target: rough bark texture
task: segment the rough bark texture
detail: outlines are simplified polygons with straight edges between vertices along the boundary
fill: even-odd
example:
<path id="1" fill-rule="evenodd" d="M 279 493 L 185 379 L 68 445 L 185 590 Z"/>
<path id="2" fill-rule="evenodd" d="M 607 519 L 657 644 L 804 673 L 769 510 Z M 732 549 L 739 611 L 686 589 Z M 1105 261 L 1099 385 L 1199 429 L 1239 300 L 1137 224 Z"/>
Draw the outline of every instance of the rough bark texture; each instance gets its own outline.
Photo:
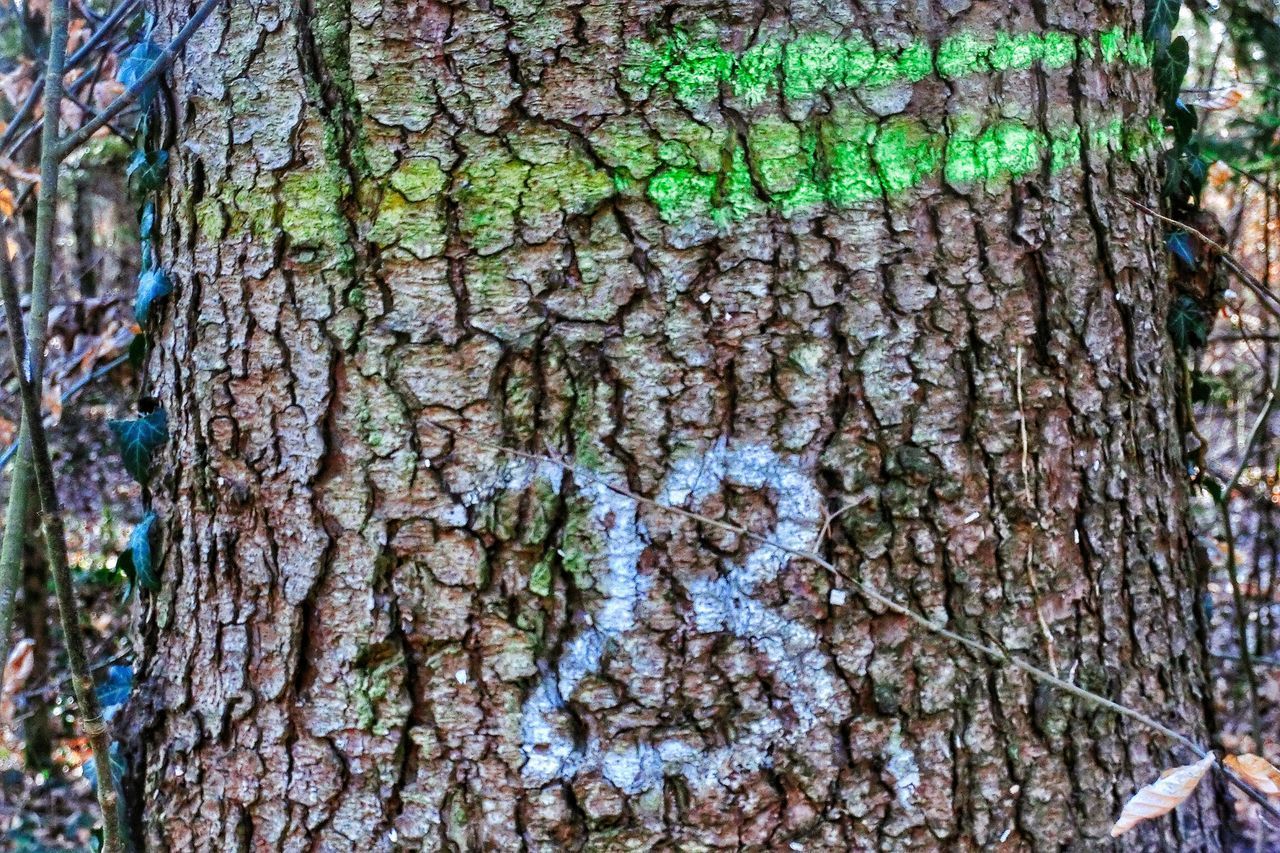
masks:
<path id="1" fill-rule="evenodd" d="M 236 0 L 197 37 L 174 74 L 175 136 L 162 257 L 177 282 L 149 368 L 175 432 L 160 490 L 168 537 L 162 589 L 147 609 L 132 742 L 140 834 L 154 850 L 1055 849 L 1102 846 L 1121 801 L 1181 756 L 1142 728 L 991 666 L 865 602 L 815 566 L 617 494 L 610 485 L 747 526 L 789 546 L 815 548 L 928 616 L 1005 647 L 1204 739 L 1205 695 L 1175 401 L 1180 375 L 1163 325 L 1168 298 L 1160 236 L 1123 197 L 1155 203 L 1158 155 L 1149 72 L 1132 40 L 1140 3 L 937 0 L 912 4 L 802 0 L 308 0 Z M 1220 816 L 1208 790 L 1174 816 L 1129 837 L 1130 846 L 1217 848 Z M 487 442 L 573 459 L 574 474 L 455 439 L 437 423 Z M 180 26 L 187 7 L 164 0 L 161 29 Z"/>

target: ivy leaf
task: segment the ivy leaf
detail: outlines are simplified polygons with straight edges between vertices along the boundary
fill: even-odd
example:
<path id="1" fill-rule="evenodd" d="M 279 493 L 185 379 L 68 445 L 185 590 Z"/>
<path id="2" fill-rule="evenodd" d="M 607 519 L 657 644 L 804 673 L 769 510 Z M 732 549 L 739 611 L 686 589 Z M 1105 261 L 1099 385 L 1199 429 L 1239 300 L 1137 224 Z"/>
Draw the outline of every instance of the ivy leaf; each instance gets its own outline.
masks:
<path id="1" fill-rule="evenodd" d="M 1183 81 L 1189 66 L 1189 45 L 1185 37 L 1179 36 L 1167 48 L 1157 47 L 1153 61 L 1153 74 L 1158 95 L 1166 105 L 1173 105 L 1178 99 Z"/>
<path id="2" fill-rule="evenodd" d="M 134 46 L 121 62 L 116 78 L 126 87 L 131 87 L 145 76 L 162 54 L 162 48 L 153 41 L 147 39 Z M 153 81 L 141 91 L 138 101 L 144 115 L 157 89 L 156 81 Z"/>
<path id="3" fill-rule="evenodd" d="M 1190 236 L 1186 231 L 1179 230 L 1169 234 L 1166 240 L 1166 245 L 1170 252 L 1189 268 L 1193 270 L 1196 266 L 1196 261 L 1190 240 Z"/>
<path id="4" fill-rule="evenodd" d="M 121 599 L 122 602 L 127 602 L 132 595 L 136 582 L 136 573 L 133 567 L 131 552 L 127 549 L 118 555 L 116 565 L 117 570 L 125 575 L 125 583 L 122 590 Z"/>
<path id="5" fill-rule="evenodd" d="M 1192 153 L 1192 148 L 1198 153 L 1198 146 L 1189 146 L 1185 172 L 1188 187 L 1190 194 L 1199 196 L 1208 174 L 1208 165 L 1205 159 L 1197 153 Z"/>
<path id="6" fill-rule="evenodd" d="M 1173 130 L 1176 146 L 1185 146 L 1190 142 L 1191 137 L 1198 125 L 1198 118 L 1194 110 L 1185 104 L 1180 97 L 1175 99 L 1166 107 L 1165 121 Z"/>
<path id="7" fill-rule="evenodd" d="M 141 370 L 145 362 L 148 352 L 150 346 L 148 336 L 144 333 L 133 336 L 128 351 L 128 360 L 131 368 L 137 371 Z"/>
<path id="8" fill-rule="evenodd" d="M 129 537 L 129 551 L 131 558 L 131 564 L 138 583 L 145 589 L 152 592 L 159 591 L 160 581 L 155 572 L 151 540 L 152 530 L 157 518 L 155 512 L 148 511 Z"/>
<path id="9" fill-rule="evenodd" d="M 1166 153 L 1165 162 L 1165 177 L 1161 193 L 1176 208 L 1184 205 L 1187 199 L 1194 197 L 1198 199 L 1207 176 L 1207 165 L 1196 144 L 1194 143 Z"/>
<path id="10" fill-rule="evenodd" d="M 1206 473 L 1200 477 L 1200 484 L 1206 493 L 1217 503 L 1221 503 L 1224 495 L 1224 486 L 1210 475 Z"/>
<path id="11" fill-rule="evenodd" d="M 105 716 L 108 721 L 120 707 L 124 705 L 132 691 L 134 676 L 132 667 L 127 665 L 116 665 L 108 668 L 106 679 L 97 691 L 99 701 Z"/>
<path id="12" fill-rule="evenodd" d="M 1197 372 L 1192 378 L 1191 395 L 1193 402 L 1203 404 L 1213 403 L 1223 406 L 1228 406 L 1234 400 L 1229 384 L 1218 377 Z"/>
<path id="13" fill-rule="evenodd" d="M 1208 328 L 1202 311 L 1194 299 L 1186 295 L 1179 295 L 1171 307 L 1167 323 L 1169 331 L 1177 347 L 1182 351 L 1203 346 L 1207 339 Z"/>
<path id="14" fill-rule="evenodd" d="M 169 156 L 168 151 L 150 152 L 139 150 L 132 155 L 126 170 L 126 176 L 132 188 L 140 195 L 144 195 L 160 187 L 163 183 L 167 175 Z M 143 229 L 143 234 L 147 233 L 147 229 Z"/>
<path id="15" fill-rule="evenodd" d="M 149 478 L 151 462 L 154 452 L 168 441 L 169 435 L 168 430 L 167 415 L 164 409 L 157 409 L 146 416 L 129 420 L 110 420 L 108 426 L 116 437 L 126 469 L 139 483 L 145 484 Z"/>
<path id="16" fill-rule="evenodd" d="M 1174 203 L 1182 201 L 1186 196 L 1180 193 L 1183 182 L 1183 162 L 1174 152 L 1170 151 L 1165 155 L 1165 175 L 1161 190 L 1162 197 Z"/>
<path id="17" fill-rule="evenodd" d="M 1163 47 L 1169 44 L 1172 31 L 1177 22 L 1181 5 L 1181 0 L 1146 0 L 1144 13 L 1143 28 L 1144 38 L 1150 43 L 1158 47 Z"/>
<path id="18" fill-rule="evenodd" d="M 153 201 L 149 200 L 143 206 L 139 222 L 139 231 L 142 236 L 150 235 L 154 227 L 155 219 L 155 206 Z"/>
<path id="19" fill-rule="evenodd" d="M 135 45 L 121 62 L 117 75 L 118 81 L 127 87 L 135 84 L 148 72 L 161 55 L 162 50 L 154 41 L 147 39 Z"/>
<path id="20" fill-rule="evenodd" d="M 113 741 L 110 746 L 109 753 L 109 768 L 115 784 L 118 788 L 127 768 L 124 760 L 119 750 L 118 743 Z M 82 766 L 82 772 L 85 778 L 96 788 L 97 782 L 97 769 L 95 756 L 89 758 Z"/>
<path id="21" fill-rule="evenodd" d="M 152 305 L 155 301 L 169 295 L 173 290 L 173 284 L 167 273 L 163 269 L 153 268 L 145 271 L 139 275 L 137 293 L 135 298 L 134 309 L 135 317 L 139 325 L 145 325 L 149 318 Z"/>

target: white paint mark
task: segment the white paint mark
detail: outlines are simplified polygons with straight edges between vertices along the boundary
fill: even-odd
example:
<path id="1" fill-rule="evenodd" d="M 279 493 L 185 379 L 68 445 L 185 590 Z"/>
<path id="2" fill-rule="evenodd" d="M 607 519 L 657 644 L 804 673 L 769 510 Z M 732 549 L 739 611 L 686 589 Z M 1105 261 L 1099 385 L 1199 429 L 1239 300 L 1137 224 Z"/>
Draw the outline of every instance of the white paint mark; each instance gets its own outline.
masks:
<path id="1" fill-rule="evenodd" d="M 548 460 L 533 460 L 518 458 L 509 460 L 500 465 L 495 476 L 489 481 L 467 491 L 462 495 L 462 506 L 457 507 L 462 513 L 461 527 L 466 524 L 465 507 L 479 505 L 491 500 L 500 493 L 510 491 L 518 492 L 528 488 L 536 482 L 546 482 L 554 492 L 559 493 L 564 476 L 564 468 Z"/>
<path id="2" fill-rule="evenodd" d="M 626 794 L 633 795 L 653 788 L 661 783 L 663 766 L 662 758 L 656 749 L 647 745 L 624 745 L 612 749 L 605 753 L 602 760 L 602 773 L 606 779 Z"/>
<path id="3" fill-rule="evenodd" d="M 468 673 L 464 670 L 460 670 L 455 673 L 455 678 L 459 684 L 464 685 L 468 682 Z"/>
<path id="4" fill-rule="evenodd" d="M 829 598 L 830 604 L 837 607 L 845 604 L 847 600 L 847 591 L 843 589 L 831 589 Z"/>
<path id="5" fill-rule="evenodd" d="M 963 522 L 965 524 L 970 524 L 977 520 L 981 517 L 981 513 L 976 511 L 966 517 Z"/>
<path id="6" fill-rule="evenodd" d="M 900 723 L 896 722 L 887 746 L 888 759 L 885 766 L 894 779 L 894 786 L 899 804 L 908 809 L 916 809 L 915 793 L 920 783 L 920 774 L 915 755 L 904 745 Z"/>
<path id="7" fill-rule="evenodd" d="M 705 305 L 711 301 L 711 297 L 709 293 L 703 292 L 699 297 L 699 302 Z"/>
<path id="8" fill-rule="evenodd" d="M 521 733 L 526 761 L 522 772 L 528 784 L 537 785 L 595 768 L 622 791 L 632 795 L 661 785 L 664 774 L 679 773 L 696 789 L 705 789 L 741 774 L 772 766 L 772 751 L 779 743 L 802 744 L 823 716 L 833 712 L 839 689 L 817 633 L 805 625 L 790 620 L 754 597 L 760 586 L 776 580 L 791 558 L 791 551 L 810 551 L 816 544 L 821 524 L 821 497 L 812 475 L 763 444 L 730 445 L 722 440 L 705 454 L 684 456 L 674 463 L 657 496 L 658 503 L 693 509 L 728 485 L 768 492 L 777 502 L 775 527 L 762 533 L 772 544 L 761 544 L 717 579 L 693 578 L 685 582 L 698 632 L 726 631 L 748 641 L 768 662 L 782 694 L 788 698 L 795 718 L 785 723 L 775 716 L 760 717 L 743 725 L 735 743 L 708 752 L 704 745 L 671 738 L 656 744 L 604 746 L 594 737 L 578 743 L 565 705 L 585 678 L 600 671 L 608 647 L 624 643 L 636 624 L 635 609 L 651 584 L 639 571 L 639 559 L 650 541 L 635 500 L 610 488 L 605 477 L 576 474 L 579 491 L 590 502 L 590 517 L 602 545 L 593 556 L 604 561 L 603 570 L 593 577 L 601 601 L 593 612 L 578 615 L 579 629 L 567 642 L 555 667 L 541 662 L 541 675 L 522 711 Z M 503 487 L 527 487 L 544 472 L 527 463 L 520 474 L 509 477 Z M 847 592 L 833 589 L 831 602 L 843 605 Z M 547 479 L 559 491 L 563 478 Z"/>
<path id="9" fill-rule="evenodd" d="M 638 561 L 648 542 L 648 535 L 638 517 L 637 501 L 613 489 L 604 478 L 576 471 L 579 491 L 590 503 L 590 517 L 603 544 L 598 554 L 604 558 L 605 571 L 594 580 L 603 603 L 594 614 L 582 614 L 583 627 L 569 640 L 559 660 L 555 675 L 545 671 L 522 713 L 522 733 L 526 762 L 524 773 L 526 779 L 540 783 L 573 775 L 582 765 L 596 766 L 601 763 L 599 744 L 590 742 L 583 748 L 575 744 L 569 718 L 562 708 L 585 677 L 599 672 L 607 643 L 619 640 L 635 626 L 635 607 L 650 585 L 638 572 Z M 550 484 L 558 492 L 563 482 L 559 477 Z M 636 779 L 649 777 L 637 771 Z M 619 768 L 620 777 L 627 774 Z"/>
<path id="10" fill-rule="evenodd" d="M 571 775 L 576 766 L 572 760 L 577 750 L 571 737 L 565 735 L 571 722 L 564 711 L 555 676 L 540 662 L 541 677 L 522 709 L 521 733 L 526 760 L 523 770 L 526 779 L 536 784 L 542 784 L 556 778 Z"/>

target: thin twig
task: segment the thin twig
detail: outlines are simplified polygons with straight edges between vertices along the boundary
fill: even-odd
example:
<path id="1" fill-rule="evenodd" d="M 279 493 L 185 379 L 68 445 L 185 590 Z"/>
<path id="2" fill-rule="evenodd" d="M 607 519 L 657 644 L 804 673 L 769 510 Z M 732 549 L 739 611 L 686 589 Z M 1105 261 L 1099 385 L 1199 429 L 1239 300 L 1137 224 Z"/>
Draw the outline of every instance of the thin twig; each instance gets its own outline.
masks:
<path id="1" fill-rule="evenodd" d="M 1025 565 L 1029 587 L 1032 594 L 1032 601 L 1036 614 L 1039 627 L 1045 642 L 1046 650 L 1050 671 L 1054 676 L 1059 676 L 1059 671 L 1054 642 L 1051 630 L 1042 610 L 1036 574 L 1034 570 L 1034 547 L 1030 546 L 1028 551 Z"/>
<path id="2" fill-rule="evenodd" d="M 65 64 L 65 70 L 74 68 L 95 50 L 129 12 L 138 4 L 139 0 L 123 0 L 96 28 L 83 45 L 69 56 Z M 0 137 L 0 150 L 8 145 L 24 126 L 27 118 L 31 115 L 43 92 L 44 81 L 41 77 L 35 81 L 29 94 L 12 118 Z M 86 78 L 83 74 L 80 79 L 67 87 L 74 92 L 79 88 L 77 83 Z"/>
<path id="3" fill-rule="evenodd" d="M 1016 394 L 1018 407 L 1021 447 L 1021 470 L 1023 478 L 1024 493 L 1029 505 L 1034 505 L 1029 478 L 1029 447 L 1028 434 L 1024 410 L 1023 387 L 1023 351 L 1020 345 L 1016 352 Z"/>
<path id="4" fill-rule="evenodd" d="M 864 597 L 933 633 L 995 662 L 1021 670 L 1033 679 L 1136 722 L 1183 746 L 1201 759 L 1211 753 L 1185 735 L 1146 714 L 1071 683 L 1003 650 L 958 633 L 891 599 L 869 584 L 849 574 L 819 554 L 790 546 L 727 521 L 712 518 L 683 508 L 662 503 L 606 481 L 593 472 L 547 455 L 532 453 L 498 445 L 474 437 L 432 419 L 425 419 L 427 423 L 458 439 L 488 450 L 540 463 L 547 463 L 643 505 L 745 537 L 792 556 L 815 564 L 859 590 Z M 1228 781 L 1256 803 L 1280 824 L 1280 809 L 1231 770 L 1215 762 Z"/>
<path id="5" fill-rule="evenodd" d="M 25 538 L 23 532 L 29 518 L 31 467 L 30 448 L 24 416 L 20 420 L 19 437 L 7 453 L 8 457 L 21 453 L 12 478 L 5 516 L 5 531 L 0 547 L 0 664 L 7 661 L 12 650 L 12 628 L 18 587 L 22 577 Z"/>

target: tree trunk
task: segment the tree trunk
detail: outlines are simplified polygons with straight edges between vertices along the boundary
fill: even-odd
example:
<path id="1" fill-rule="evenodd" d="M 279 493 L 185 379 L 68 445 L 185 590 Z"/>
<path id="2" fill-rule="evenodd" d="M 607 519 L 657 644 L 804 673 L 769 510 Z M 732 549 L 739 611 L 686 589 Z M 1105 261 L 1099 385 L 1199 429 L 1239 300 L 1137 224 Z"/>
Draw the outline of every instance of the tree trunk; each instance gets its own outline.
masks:
<path id="1" fill-rule="evenodd" d="M 1182 374 L 1166 331 L 1165 255 L 1158 228 L 1127 200 L 1156 205 L 1160 139 L 1135 2 L 861 4 L 813 0 L 290 2 L 233 2 L 195 38 L 174 75 L 175 134 L 160 256 L 177 282 L 148 368 L 174 433 L 158 495 L 168 537 L 162 589 L 148 609 L 133 741 L 140 834 L 156 850 L 386 850 L 1055 849 L 1102 846 L 1121 803 L 1162 768 L 1192 758 L 1138 725 L 995 666 L 863 599 L 845 581 L 767 544 L 671 513 L 671 505 L 744 526 L 787 548 L 815 550 L 921 613 L 1205 739 L 1208 706 L 1177 406 Z M 1217 849 L 1222 813 L 1208 787 L 1175 814 L 1125 838 L 1133 847 Z M 165 1 L 159 30 L 176 31 L 188 6 Z M 497 445 L 573 462 L 572 470 L 499 452 Z"/>

